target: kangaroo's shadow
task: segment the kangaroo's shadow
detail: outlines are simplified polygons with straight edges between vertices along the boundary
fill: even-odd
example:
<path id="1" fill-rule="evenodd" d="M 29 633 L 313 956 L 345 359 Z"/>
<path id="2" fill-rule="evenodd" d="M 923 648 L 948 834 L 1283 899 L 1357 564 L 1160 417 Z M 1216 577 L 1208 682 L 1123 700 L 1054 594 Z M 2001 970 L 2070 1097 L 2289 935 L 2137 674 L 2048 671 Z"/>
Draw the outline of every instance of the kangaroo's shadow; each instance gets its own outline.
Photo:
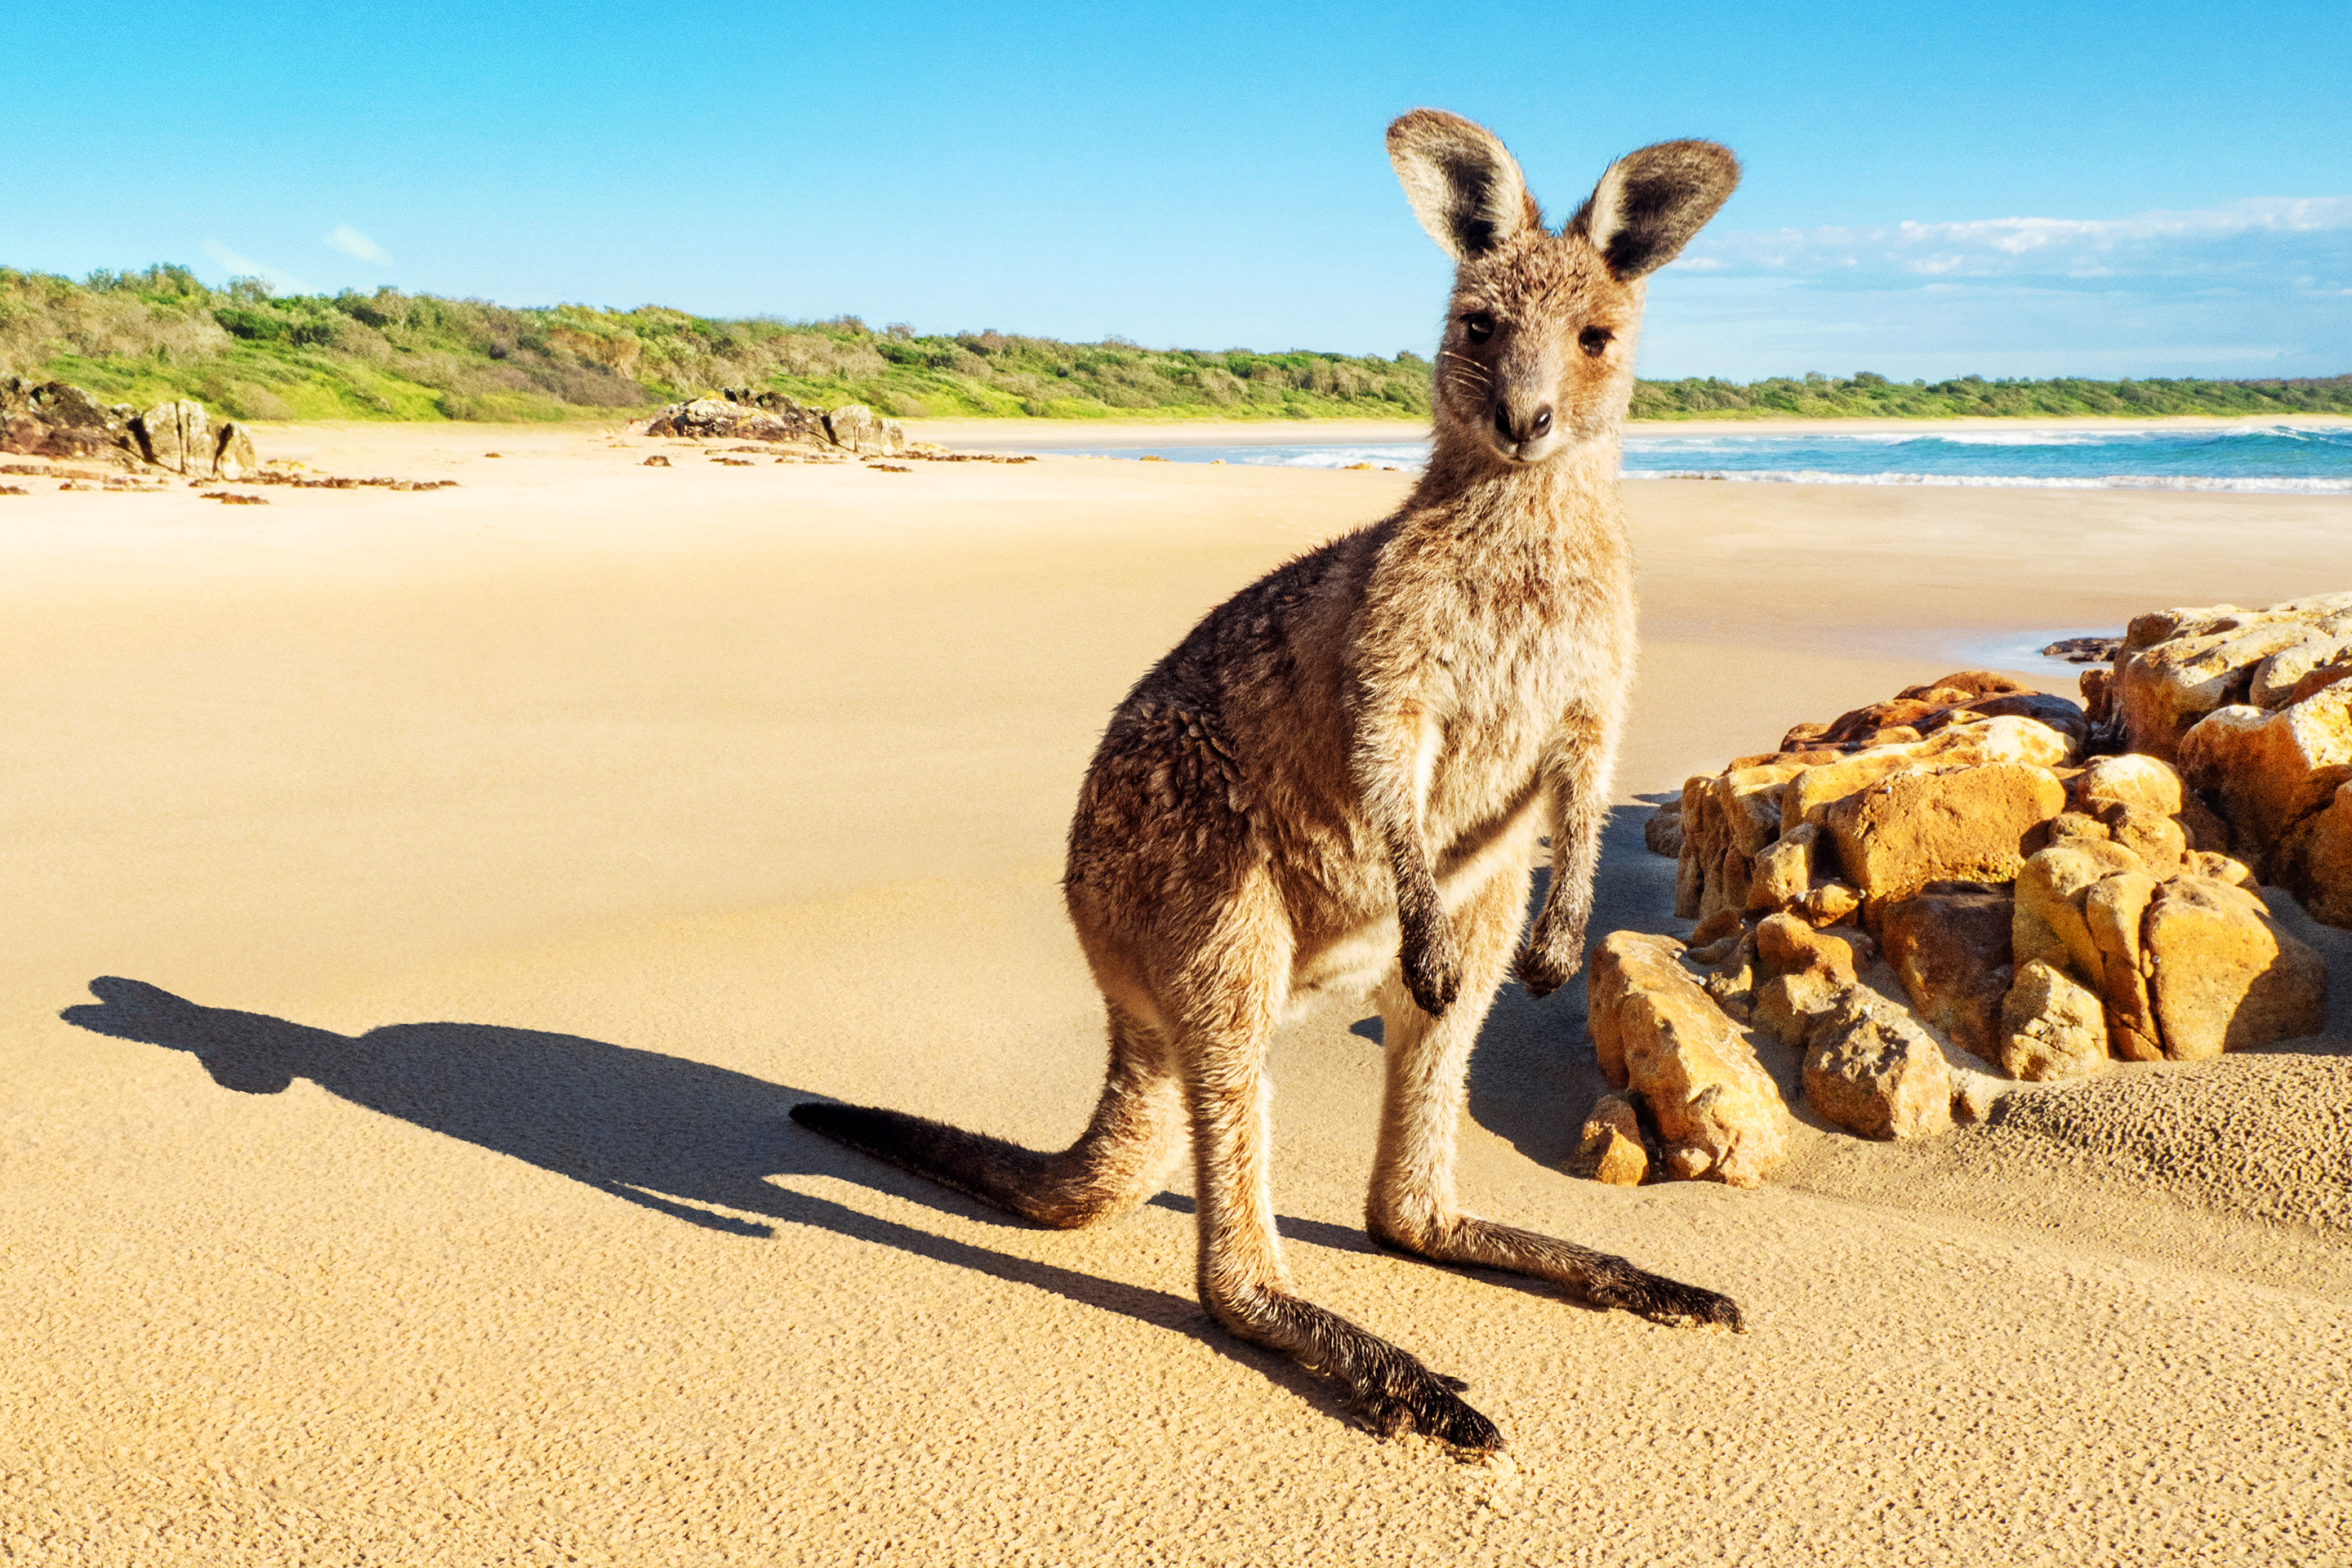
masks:
<path id="1" fill-rule="evenodd" d="M 1033 1228 L 919 1179 L 872 1163 L 789 1121 L 790 1106 L 818 1096 L 701 1062 L 567 1035 L 494 1026 L 441 1023 L 386 1026 L 352 1037 L 263 1015 L 203 1006 L 139 981 L 105 976 L 89 983 L 97 1003 L 66 1008 L 64 1020 L 99 1034 L 191 1052 L 222 1088 L 250 1094 L 278 1094 L 299 1077 L 349 1102 L 518 1159 L 632 1204 L 715 1232 L 772 1237 L 779 1224 L 822 1229 L 1037 1289 L 1185 1335 L 1256 1368 L 1326 1413 L 1345 1417 L 1346 1408 L 1325 1384 L 1288 1361 L 1215 1331 L 1194 1300 L 1087 1275 L 918 1229 L 775 1184 L 770 1176 L 808 1174 L 839 1178 L 969 1221 L 1020 1229 Z"/>

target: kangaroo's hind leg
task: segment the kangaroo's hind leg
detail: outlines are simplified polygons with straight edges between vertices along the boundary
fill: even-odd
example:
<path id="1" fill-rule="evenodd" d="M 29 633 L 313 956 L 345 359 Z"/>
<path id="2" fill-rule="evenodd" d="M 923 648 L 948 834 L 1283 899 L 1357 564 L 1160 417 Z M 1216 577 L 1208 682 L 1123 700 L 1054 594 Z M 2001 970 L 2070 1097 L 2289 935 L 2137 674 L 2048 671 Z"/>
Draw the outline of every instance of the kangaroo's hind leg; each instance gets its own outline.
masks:
<path id="1" fill-rule="evenodd" d="M 1265 1070 L 1267 1046 L 1288 990 L 1291 948 L 1270 889 L 1258 884 L 1233 900 L 1196 960 L 1158 990 L 1174 1036 L 1193 1133 L 1199 1233 L 1199 1289 L 1205 1307 L 1235 1335 L 1275 1350 L 1341 1385 L 1374 1429 L 1385 1436 L 1410 1428 L 1468 1451 L 1499 1449 L 1503 1440 L 1492 1423 L 1455 1395 L 1462 1383 L 1434 1373 L 1407 1352 L 1298 1297 L 1286 1265 L 1276 1226 L 1270 1181 L 1270 1086 Z"/>
<path id="2" fill-rule="evenodd" d="M 1464 964 L 1459 999 L 1435 1020 L 1415 1005 L 1400 976 L 1391 975 L 1379 994 L 1388 1065 L 1382 1125 L 1368 1209 L 1368 1229 L 1380 1241 L 1437 1261 L 1493 1268 L 1552 1280 L 1592 1305 L 1623 1308 L 1659 1321 L 1741 1326 L 1738 1305 L 1724 1296 L 1646 1272 L 1621 1258 L 1479 1218 L 1459 1208 L 1454 1192 L 1455 1134 L 1466 1095 L 1466 1063 L 1520 928 L 1527 893 L 1527 872 L 1497 873 L 1453 914 Z"/>
<path id="3" fill-rule="evenodd" d="M 846 1145 L 968 1194 L 1016 1215 L 1055 1228 L 1076 1228 L 1130 1209 L 1153 1194 L 1173 1162 L 1181 1128 L 1181 1100 L 1164 1037 L 1113 1001 L 1109 1005 L 1109 1063 L 1105 1084 L 1088 1127 L 1068 1149 L 1048 1153 L 895 1110 L 826 1103 L 795 1105 L 793 1120 Z"/>

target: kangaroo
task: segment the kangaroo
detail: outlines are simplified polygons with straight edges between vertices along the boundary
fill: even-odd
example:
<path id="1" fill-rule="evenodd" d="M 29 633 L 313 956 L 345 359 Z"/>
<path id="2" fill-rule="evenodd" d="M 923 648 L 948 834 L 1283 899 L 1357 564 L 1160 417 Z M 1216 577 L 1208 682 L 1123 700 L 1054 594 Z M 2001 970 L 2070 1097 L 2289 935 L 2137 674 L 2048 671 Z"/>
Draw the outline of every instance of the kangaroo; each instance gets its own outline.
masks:
<path id="1" fill-rule="evenodd" d="M 1549 232 L 1515 161 L 1490 132 L 1442 110 L 1413 110 L 1388 128 L 1388 150 L 1414 213 L 1459 266 L 1433 376 L 1433 455 L 1400 510 L 1283 565 L 1213 610 L 1118 704 L 1094 754 L 1070 828 L 1065 900 L 1108 1014 L 1108 1077 L 1088 1127 L 1068 1150 L 1046 1153 L 892 1110 L 811 1102 L 791 1112 L 803 1126 L 1048 1227 L 1079 1227 L 1133 1208 L 1159 1188 L 1188 1125 L 1196 1168 L 1199 1295 L 1223 1326 L 1337 1383 L 1382 1437 L 1409 1428 L 1465 1451 L 1500 1449 L 1496 1426 L 1456 1394 L 1467 1385 L 1296 1293 L 1277 1236 L 1270 1184 L 1268 1040 L 1286 1015 L 1325 994 L 1373 994 L 1383 1022 L 1387 1083 L 1366 1218 L 1376 1241 L 1427 1258 L 1537 1276 L 1589 1302 L 1667 1321 L 1741 1327 L 1735 1302 L 1574 1244 L 1481 1220 L 1457 1205 L 1452 1173 L 1469 1053 L 1507 968 L 1540 998 L 1578 973 L 1633 652 L 1634 597 L 1616 486 L 1646 275 L 1670 260 L 1731 194 L 1738 166 L 1727 149 L 1700 140 L 1661 142 L 1619 159 L 1559 233 Z M 1522 942 L 1536 839 L 1548 830 L 1553 852 L 1549 892 Z"/>

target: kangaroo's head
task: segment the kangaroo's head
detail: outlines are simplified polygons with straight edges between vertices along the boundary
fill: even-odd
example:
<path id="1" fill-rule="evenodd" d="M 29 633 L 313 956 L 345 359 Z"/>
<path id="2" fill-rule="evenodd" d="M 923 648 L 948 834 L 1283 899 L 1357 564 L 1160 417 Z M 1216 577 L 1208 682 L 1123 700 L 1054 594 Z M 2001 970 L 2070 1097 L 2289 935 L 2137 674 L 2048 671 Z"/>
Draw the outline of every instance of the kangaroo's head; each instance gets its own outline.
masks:
<path id="1" fill-rule="evenodd" d="M 1617 430 L 1630 399 L 1645 276 L 1670 261 L 1729 195 L 1738 178 L 1738 163 L 1727 148 L 1705 141 L 1675 141 L 1645 147 L 1612 163 L 1589 198 L 1558 233 L 1549 232 L 1517 164 L 1498 139 L 1469 120 L 1425 108 L 1399 117 L 1387 132 L 1390 154 L 1416 216 L 1459 266 L 1433 376 L 1433 418 L 1439 448 L 1508 467 L 1535 464 Z"/>

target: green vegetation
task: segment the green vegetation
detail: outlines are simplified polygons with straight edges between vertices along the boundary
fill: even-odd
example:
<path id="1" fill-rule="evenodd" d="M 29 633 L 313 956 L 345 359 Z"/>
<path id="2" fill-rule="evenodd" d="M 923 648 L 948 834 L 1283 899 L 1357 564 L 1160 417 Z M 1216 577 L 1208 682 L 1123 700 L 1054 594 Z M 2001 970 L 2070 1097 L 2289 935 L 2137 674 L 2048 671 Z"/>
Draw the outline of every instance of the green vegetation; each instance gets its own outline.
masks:
<path id="1" fill-rule="evenodd" d="M 1809 374 L 1801 379 L 1778 377 L 1745 384 L 1709 379 L 1639 383 L 1632 405 L 1633 417 L 1643 419 L 1708 419 L 2103 416 L 2134 417 L 2193 415 L 2224 416 L 2352 413 L 2352 375 L 2321 379 L 2238 381 L 2155 379 L 2110 383 L 2067 378 L 2049 380 L 1988 380 L 1978 375 L 1937 383 L 1896 383 L 1866 371 L 1846 380 Z"/>
<path id="2" fill-rule="evenodd" d="M 1310 353 L 1153 351 L 1117 339 L 1089 345 L 988 332 L 922 337 L 899 325 L 877 332 L 852 317 L 817 322 L 709 320 L 656 306 L 621 312 L 572 305 L 522 310 L 393 291 L 276 297 L 249 279 L 213 291 L 183 268 L 161 266 L 135 274 L 94 273 L 86 282 L 0 268 L 0 373 L 73 381 L 109 399 L 142 403 L 186 395 L 244 419 L 560 419 L 642 413 L 660 404 L 727 385 L 772 389 L 826 407 L 855 401 L 901 416 L 1288 417 L 1426 417 L 1430 364 L 1409 353 L 1391 360 Z"/>
<path id="3" fill-rule="evenodd" d="M 526 309 L 396 292 L 278 297 L 253 279 L 212 290 L 183 267 L 157 266 L 137 273 L 98 272 L 83 281 L 0 268 L 0 373 L 74 382 L 108 399 L 142 404 L 187 395 L 245 419 L 551 420 L 640 415 L 663 403 L 728 385 L 771 389 L 825 406 L 858 400 L 891 415 L 1214 418 L 1427 417 L 1429 363 L 1419 357 L 1147 350 L 1119 338 L 1088 345 L 990 331 L 920 337 L 903 325 L 875 331 L 853 317 L 814 322 L 710 320 L 652 305 L 624 312 L 573 305 Z M 2352 376 L 2302 381 L 1960 381 L 1900 384 L 1864 372 L 1851 378 L 1778 378 L 1745 384 L 1709 379 L 1639 384 L 1632 406 L 1635 417 L 1664 419 L 1953 416 L 2352 414 Z"/>

